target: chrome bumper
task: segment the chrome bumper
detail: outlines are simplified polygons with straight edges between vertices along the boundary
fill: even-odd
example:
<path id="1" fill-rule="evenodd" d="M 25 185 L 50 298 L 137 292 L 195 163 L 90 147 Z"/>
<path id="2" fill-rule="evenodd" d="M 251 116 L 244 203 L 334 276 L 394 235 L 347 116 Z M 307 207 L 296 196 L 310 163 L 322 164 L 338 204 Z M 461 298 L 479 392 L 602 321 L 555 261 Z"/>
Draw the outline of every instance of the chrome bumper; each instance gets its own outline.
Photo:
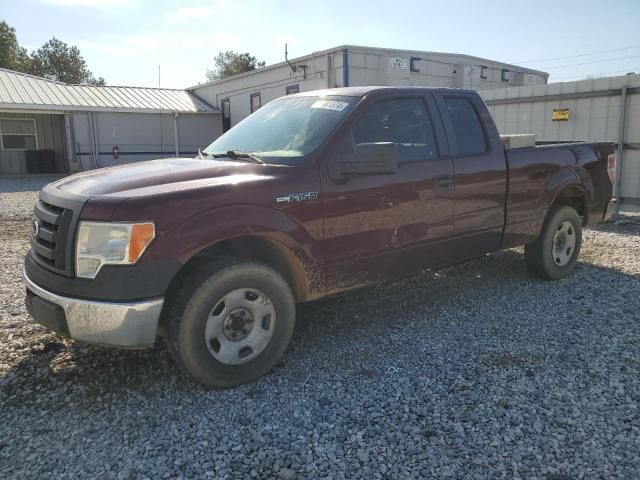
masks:
<path id="1" fill-rule="evenodd" d="M 138 302 L 124 303 L 116 303 L 91 301 L 59 296 L 40 287 L 31 281 L 24 270 L 23 279 L 27 289 L 39 298 L 56 305 L 62 308 L 70 337 L 79 340 L 99 344 L 122 347 L 137 348 L 152 346 L 155 341 L 159 319 L 164 300 L 160 298 Z M 34 316 L 37 322 L 47 325 Z"/>

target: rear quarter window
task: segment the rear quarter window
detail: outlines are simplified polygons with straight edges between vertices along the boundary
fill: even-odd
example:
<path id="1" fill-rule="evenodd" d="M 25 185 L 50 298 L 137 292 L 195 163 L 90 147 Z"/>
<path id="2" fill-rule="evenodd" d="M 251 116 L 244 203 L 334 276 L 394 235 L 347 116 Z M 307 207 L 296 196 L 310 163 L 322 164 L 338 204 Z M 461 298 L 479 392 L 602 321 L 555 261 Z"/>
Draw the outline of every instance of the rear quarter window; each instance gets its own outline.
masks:
<path id="1" fill-rule="evenodd" d="M 471 155 L 485 153 L 487 149 L 486 141 L 480 120 L 475 109 L 468 98 L 445 97 L 444 101 L 454 129 L 458 150 L 458 155 Z"/>

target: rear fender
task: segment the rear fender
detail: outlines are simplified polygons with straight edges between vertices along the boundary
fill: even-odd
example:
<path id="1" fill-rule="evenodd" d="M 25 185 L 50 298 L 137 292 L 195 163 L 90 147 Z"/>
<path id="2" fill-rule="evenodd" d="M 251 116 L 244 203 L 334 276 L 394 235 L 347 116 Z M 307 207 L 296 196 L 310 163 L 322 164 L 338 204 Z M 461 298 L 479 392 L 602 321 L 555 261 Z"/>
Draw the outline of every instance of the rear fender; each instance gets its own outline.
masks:
<path id="1" fill-rule="evenodd" d="M 549 178 L 545 186 L 546 206 L 546 211 L 555 203 L 557 199 L 567 187 L 575 186 L 582 192 L 585 203 L 589 203 L 592 201 L 594 190 L 593 182 L 589 174 L 585 168 L 581 166 L 577 166 L 573 165 L 562 168 Z"/>

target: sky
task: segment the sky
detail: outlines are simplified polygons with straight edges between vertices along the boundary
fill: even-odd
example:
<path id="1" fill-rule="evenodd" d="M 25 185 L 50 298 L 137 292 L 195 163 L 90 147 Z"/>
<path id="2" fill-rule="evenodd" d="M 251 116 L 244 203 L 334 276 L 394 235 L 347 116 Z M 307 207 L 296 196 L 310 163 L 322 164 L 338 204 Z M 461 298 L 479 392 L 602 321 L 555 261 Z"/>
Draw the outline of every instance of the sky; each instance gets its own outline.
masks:
<path id="1" fill-rule="evenodd" d="M 288 41 L 290 58 L 345 44 L 468 54 L 550 72 L 550 81 L 568 81 L 593 76 L 621 75 L 630 71 L 640 72 L 640 0 L 532 0 L 528 1 L 470 0 L 325 0 L 314 2 L 307 0 L 183 0 L 0 0 L 0 18 L 15 28 L 20 43 L 31 52 L 54 36 L 69 44 L 78 46 L 94 76 L 103 76 L 109 85 L 158 87 L 158 64 L 160 68 L 160 86 L 168 88 L 185 88 L 206 81 L 205 72 L 213 67 L 213 58 L 219 51 L 230 50 L 250 53 L 270 65 L 284 60 L 284 43 Z"/>

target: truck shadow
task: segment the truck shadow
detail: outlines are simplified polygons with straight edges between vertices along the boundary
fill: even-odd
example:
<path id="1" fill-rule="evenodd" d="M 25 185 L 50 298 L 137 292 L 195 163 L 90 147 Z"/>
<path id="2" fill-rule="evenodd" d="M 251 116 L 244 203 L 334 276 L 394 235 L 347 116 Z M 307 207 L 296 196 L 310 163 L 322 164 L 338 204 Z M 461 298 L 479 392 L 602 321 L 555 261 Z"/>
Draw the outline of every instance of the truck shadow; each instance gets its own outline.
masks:
<path id="1" fill-rule="evenodd" d="M 506 311 L 514 305 L 510 292 L 525 288 L 536 288 L 553 299 L 553 289 L 562 288 L 570 290 L 592 275 L 606 275 L 611 282 L 630 282 L 637 287 L 640 276 L 581 262 L 572 277 L 552 283 L 534 279 L 527 273 L 521 251 L 509 250 L 488 255 L 464 264 L 433 272 L 427 271 L 392 284 L 364 289 L 303 305 L 299 308 L 297 325 L 291 345 L 284 358 L 272 372 L 254 384 L 235 388 L 236 394 L 248 396 L 257 395 L 267 384 L 276 382 L 283 388 L 299 388 L 314 366 L 313 357 L 321 358 L 335 370 L 350 370 L 356 378 L 372 380 L 383 373 L 380 368 L 392 368 L 393 358 L 388 359 L 390 367 L 379 363 L 378 349 L 382 342 L 404 335 L 408 330 L 417 328 L 432 329 L 434 345 L 441 341 L 442 329 L 452 328 L 441 319 L 451 317 L 451 311 L 457 312 L 453 321 L 459 331 L 465 332 L 464 322 L 477 322 L 484 311 L 477 299 L 481 298 Z M 96 399 L 127 395 L 141 399 L 182 393 L 186 391 L 207 391 L 183 374 L 172 359 L 163 341 L 151 349 L 139 351 L 113 349 L 74 342 L 51 335 L 43 347 L 35 348 L 0 380 L 0 393 L 5 408 L 16 407 L 39 391 L 58 391 L 61 396 L 74 398 L 76 407 L 92 410 L 100 404 Z M 539 325 L 526 325 L 531 329 L 545 329 L 549 325 L 542 320 Z M 607 318 L 606 306 L 593 313 Z M 51 408 L 73 408 L 63 401 Z M 226 395 L 222 392 L 209 391 L 208 395 Z M 474 298 L 466 302 L 465 292 Z M 337 355 L 335 343 L 342 345 Z M 515 325 L 522 321 L 514 317 Z"/>
<path id="2" fill-rule="evenodd" d="M 604 223 L 590 226 L 588 230 L 593 230 L 599 232 L 613 233 L 621 235 L 632 236 L 640 236 L 640 215 L 619 215 Z"/>

